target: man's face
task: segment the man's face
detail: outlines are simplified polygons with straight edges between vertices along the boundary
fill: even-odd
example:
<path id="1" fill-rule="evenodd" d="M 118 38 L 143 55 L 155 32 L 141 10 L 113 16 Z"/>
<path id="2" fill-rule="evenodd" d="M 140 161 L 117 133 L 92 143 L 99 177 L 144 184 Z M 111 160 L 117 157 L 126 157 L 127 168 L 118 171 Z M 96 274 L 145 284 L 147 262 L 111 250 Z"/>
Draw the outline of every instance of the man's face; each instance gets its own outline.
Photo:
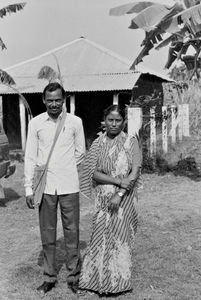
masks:
<path id="1" fill-rule="evenodd" d="M 64 101 L 64 99 L 62 95 L 62 91 L 59 89 L 56 90 L 51 92 L 50 91 L 46 91 L 45 96 L 44 100 L 43 98 L 43 103 L 45 104 L 47 111 L 48 114 L 53 118 L 57 118 L 60 114 L 62 112 L 62 108 Z"/>

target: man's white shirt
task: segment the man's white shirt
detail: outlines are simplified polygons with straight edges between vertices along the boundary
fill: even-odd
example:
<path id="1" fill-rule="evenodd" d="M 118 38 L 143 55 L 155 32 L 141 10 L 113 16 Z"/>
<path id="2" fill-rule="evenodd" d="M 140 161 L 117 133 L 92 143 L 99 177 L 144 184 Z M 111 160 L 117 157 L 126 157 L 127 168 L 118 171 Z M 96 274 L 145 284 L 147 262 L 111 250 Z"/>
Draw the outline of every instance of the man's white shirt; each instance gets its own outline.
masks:
<path id="1" fill-rule="evenodd" d="M 63 127 L 59 135 L 49 162 L 46 182 L 45 193 L 54 195 L 56 191 L 58 195 L 74 193 L 79 192 L 79 182 L 77 166 L 83 160 L 85 151 L 85 141 L 82 120 L 78 117 L 68 113 Z M 61 114 L 56 121 L 50 118 L 46 111 L 32 119 L 29 123 L 27 140 L 25 154 L 25 189 L 26 197 L 33 194 L 32 186 L 35 166 L 45 165 L 53 142 L 57 126 L 61 118 Z"/>

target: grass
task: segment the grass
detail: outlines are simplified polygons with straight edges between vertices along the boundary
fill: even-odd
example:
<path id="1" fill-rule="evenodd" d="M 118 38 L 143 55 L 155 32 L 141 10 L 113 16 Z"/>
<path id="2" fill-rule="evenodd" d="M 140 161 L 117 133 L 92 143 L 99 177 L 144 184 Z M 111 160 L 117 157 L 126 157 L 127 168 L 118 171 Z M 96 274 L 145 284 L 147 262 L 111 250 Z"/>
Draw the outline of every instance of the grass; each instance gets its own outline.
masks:
<path id="1" fill-rule="evenodd" d="M 101 299 L 136 300 L 201 300 L 201 225 L 200 220 L 201 216 L 200 203 L 201 186 L 199 182 L 195 182 L 185 177 L 176 177 L 170 173 L 160 177 L 155 174 L 148 175 L 144 174 L 144 189 L 140 191 L 138 204 L 139 218 L 139 224 L 136 236 L 133 259 L 133 292 L 117 297 L 101 297 Z M 1 233 L 0 246 L 1 251 L 0 262 L 0 300 L 37 300 L 41 299 L 52 300 L 73 300 L 78 298 L 67 289 L 65 277 L 66 273 L 64 261 L 65 255 L 61 224 L 59 220 L 58 229 L 57 254 L 58 282 L 57 287 L 43 297 L 37 294 L 36 288 L 42 281 L 42 261 L 41 246 L 39 234 L 37 213 L 26 207 L 22 182 L 23 178 L 23 163 L 17 163 L 16 173 L 11 177 L 3 182 L 7 198 L 0 201 L 0 229 Z M 83 255 L 90 233 L 90 221 L 92 214 L 92 204 L 83 199 L 81 206 L 81 221 L 80 225 L 81 233 L 81 250 Z M 99 299 L 97 295 L 88 295 L 78 297 L 84 300 Z"/>

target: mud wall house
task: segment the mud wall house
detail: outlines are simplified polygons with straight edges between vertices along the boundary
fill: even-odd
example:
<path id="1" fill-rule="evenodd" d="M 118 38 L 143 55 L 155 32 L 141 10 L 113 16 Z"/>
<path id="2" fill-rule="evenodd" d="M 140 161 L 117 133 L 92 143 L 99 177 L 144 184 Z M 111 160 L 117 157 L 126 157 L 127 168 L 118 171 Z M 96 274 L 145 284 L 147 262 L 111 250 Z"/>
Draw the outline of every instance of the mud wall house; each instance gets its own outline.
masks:
<path id="1" fill-rule="evenodd" d="M 161 82 L 169 80 L 168 78 L 156 73 L 145 70 L 135 72 L 130 70 L 131 61 L 85 38 L 80 38 L 71 42 L 38 56 L 8 68 L 6 70 L 14 79 L 16 83 L 15 89 L 24 95 L 32 111 L 33 117 L 46 110 L 42 102 L 42 92 L 48 81 L 43 79 L 38 79 L 38 74 L 42 67 L 48 66 L 60 73 L 62 77 L 62 81 L 67 97 L 66 103 L 68 112 L 78 115 L 82 118 L 86 137 L 87 144 L 90 144 L 93 139 L 97 136 L 101 123 L 103 110 L 111 104 L 129 104 L 133 90 L 136 97 L 142 94 L 150 94 Z M 3 122 L 5 130 L 12 148 L 24 149 L 26 142 L 26 136 L 28 117 L 25 108 L 16 91 L 8 87 L 1 85 L 0 91 L 3 113 Z"/>

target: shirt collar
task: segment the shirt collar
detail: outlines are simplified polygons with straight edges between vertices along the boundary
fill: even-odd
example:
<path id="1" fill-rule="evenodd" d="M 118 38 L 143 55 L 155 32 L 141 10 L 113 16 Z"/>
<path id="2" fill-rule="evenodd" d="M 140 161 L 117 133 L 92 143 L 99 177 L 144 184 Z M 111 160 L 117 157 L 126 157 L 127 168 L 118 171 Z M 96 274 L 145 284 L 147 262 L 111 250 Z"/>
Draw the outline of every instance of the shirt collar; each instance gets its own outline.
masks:
<path id="1" fill-rule="evenodd" d="M 63 115 L 64 111 L 62 109 L 62 111 L 56 120 L 53 119 L 49 116 L 47 112 L 45 112 L 45 121 L 51 120 L 55 122 L 57 122 L 59 119 L 60 121 Z"/>

